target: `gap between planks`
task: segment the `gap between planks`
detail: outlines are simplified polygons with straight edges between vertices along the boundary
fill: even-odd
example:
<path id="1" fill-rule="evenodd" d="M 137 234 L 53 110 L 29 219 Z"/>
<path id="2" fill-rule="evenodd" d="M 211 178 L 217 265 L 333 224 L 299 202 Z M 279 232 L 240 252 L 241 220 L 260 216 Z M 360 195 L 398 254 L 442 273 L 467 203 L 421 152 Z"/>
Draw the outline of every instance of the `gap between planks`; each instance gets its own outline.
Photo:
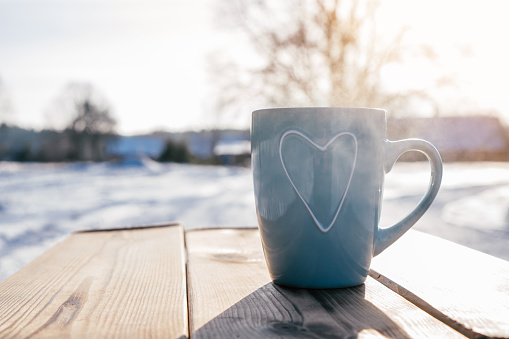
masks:
<path id="1" fill-rule="evenodd" d="M 369 277 L 364 285 L 346 289 L 312 290 L 281 287 L 272 283 L 267 270 L 261 247 L 258 230 L 240 230 L 222 229 L 218 230 L 189 231 L 185 233 L 188 256 L 188 276 L 189 330 L 192 338 L 236 337 L 259 338 L 304 337 L 316 338 L 326 336 L 362 336 L 411 338 L 412 337 L 434 337 L 463 338 L 465 337 L 444 324 L 384 286 Z"/>
<path id="2" fill-rule="evenodd" d="M 370 276 L 452 328 L 470 338 L 509 338 L 509 262 L 431 235 L 416 231 L 410 231 L 373 260 L 371 265 Z"/>

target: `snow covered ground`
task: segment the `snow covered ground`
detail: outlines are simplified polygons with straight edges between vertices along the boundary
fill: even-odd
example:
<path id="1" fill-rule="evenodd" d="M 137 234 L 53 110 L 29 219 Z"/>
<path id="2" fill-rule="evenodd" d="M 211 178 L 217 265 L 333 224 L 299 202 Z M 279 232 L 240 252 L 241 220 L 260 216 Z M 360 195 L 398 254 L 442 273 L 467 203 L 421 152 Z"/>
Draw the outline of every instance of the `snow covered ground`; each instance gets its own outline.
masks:
<path id="1" fill-rule="evenodd" d="M 122 164 L 25 164 L 0 162 L 0 281 L 12 274 L 72 232 L 89 228 L 105 228 L 175 221 L 182 221 L 187 229 L 217 226 L 255 226 L 256 222 L 251 170 L 243 168 L 162 164 L 146 160 Z M 435 204 L 415 228 L 509 260 L 509 163 L 457 163 L 445 165 L 443 185 Z M 399 163 L 386 178 L 382 226 L 395 222 L 411 210 L 423 195 L 429 179 L 429 165 L 425 163 Z"/>

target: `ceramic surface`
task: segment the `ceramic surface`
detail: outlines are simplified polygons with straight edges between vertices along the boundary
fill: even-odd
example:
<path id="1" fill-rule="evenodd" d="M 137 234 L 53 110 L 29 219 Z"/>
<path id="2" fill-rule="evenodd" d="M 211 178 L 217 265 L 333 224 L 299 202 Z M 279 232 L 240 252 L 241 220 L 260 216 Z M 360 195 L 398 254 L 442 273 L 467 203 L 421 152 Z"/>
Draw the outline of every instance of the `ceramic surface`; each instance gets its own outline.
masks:
<path id="1" fill-rule="evenodd" d="M 426 141 L 415 139 L 392 142 L 386 140 L 386 111 L 377 109 L 355 108 L 283 108 L 254 111 L 252 117 L 252 163 L 257 213 L 264 251 L 271 277 L 275 283 L 291 286 L 314 288 L 346 287 L 362 284 L 366 278 L 372 257 L 382 251 L 413 225 L 425 212 L 438 192 L 442 173 L 442 166 L 439 154 L 433 146 Z M 426 154 L 432 165 L 432 178 L 429 191 L 413 212 L 399 223 L 387 229 L 379 229 L 379 225 L 384 177 L 401 154 L 408 150 L 417 150 Z"/>

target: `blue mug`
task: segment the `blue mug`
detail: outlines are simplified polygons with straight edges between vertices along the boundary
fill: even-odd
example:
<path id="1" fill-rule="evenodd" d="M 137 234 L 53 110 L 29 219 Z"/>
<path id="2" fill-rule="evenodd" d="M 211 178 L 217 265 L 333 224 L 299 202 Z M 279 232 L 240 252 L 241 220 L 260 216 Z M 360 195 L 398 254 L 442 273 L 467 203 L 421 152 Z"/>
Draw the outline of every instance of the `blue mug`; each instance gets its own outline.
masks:
<path id="1" fill-rule="evenodd" d="M 275 283 L 288 286 L 307 288 L 333 288 L 355 286 L 365 282 L 372 258 L 380 253 L 413 226 L 429 207 L 438 193 L 442 176 L 442 164 L 440 156 L 435 147 L 427 141 L 416 139 L 390 141 L 386 139 L 386 112 L 380 109 L 358 108 L 277 108 L 253 111 L 251 138 L 253 179 L 258 222 L 265 256 L 271 278 Z M 427 193 L 412 212 L 399 222 L 387 228 L 379 228 L 384 178 L 404 151 L 420 151 L 426 155 L 431 165 L 431 180 Z"/>

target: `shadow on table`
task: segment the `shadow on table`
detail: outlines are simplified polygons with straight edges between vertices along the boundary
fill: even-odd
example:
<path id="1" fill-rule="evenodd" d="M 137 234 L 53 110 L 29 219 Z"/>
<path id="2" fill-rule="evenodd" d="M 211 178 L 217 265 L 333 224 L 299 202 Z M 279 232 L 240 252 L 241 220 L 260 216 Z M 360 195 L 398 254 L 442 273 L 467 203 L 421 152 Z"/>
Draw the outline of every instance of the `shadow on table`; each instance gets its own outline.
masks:
<path id="1" fill-rule="evenodd" d="M 255 337 L 272 338 L 290 337 L 313 338 L 356 338 L 361 331 L 377 332 L 385 337 L 410 338 L 410 335 L 395 323 L 382 311 L 365 299 L 365 285 L 349 288 L 341 289 L 313 290 L 281 287 L 272 283 L 268 283 L 232 306 L 197 330 L 194 336 L 234 338 Z"/>

